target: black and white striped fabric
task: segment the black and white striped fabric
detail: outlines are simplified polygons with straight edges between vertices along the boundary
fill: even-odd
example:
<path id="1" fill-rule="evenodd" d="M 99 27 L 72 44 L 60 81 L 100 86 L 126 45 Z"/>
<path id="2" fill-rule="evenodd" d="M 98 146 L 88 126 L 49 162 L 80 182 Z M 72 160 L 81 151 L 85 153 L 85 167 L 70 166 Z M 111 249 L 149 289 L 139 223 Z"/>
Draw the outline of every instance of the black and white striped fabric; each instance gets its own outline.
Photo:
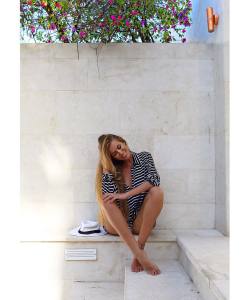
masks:
<path id="1" fill-rule="evenodd" d="M 131 189 L 135 188 L 141 184 L 146 181 L 150 182 L 154 186 L 160 186 L 160 177 L 155 167 L 154 162 L 152 156 L 149 152 L 144 152 L 136 153 L 132 151 L 131 152 L 133 160 L 131 170 L 132 184 L 131 188 L 125 185 L 125 191 L 129 191 Z M 132 229 L 134 221 L 141 207 L 147 192 L 144 192 L 131 197 L 127 199 L 128 209 L 128 218 L 127 220 L 129 229 Z M 113 175 L 109 173 L 105 173 L 102 177 L 102 194 L 109 193 L 117 193 L 118 189 L 113 179 Z M 119 201 L 116 202 L 120 208 Z M 122 201 L 127 201 L 125 200 L 119 200 Z"/>

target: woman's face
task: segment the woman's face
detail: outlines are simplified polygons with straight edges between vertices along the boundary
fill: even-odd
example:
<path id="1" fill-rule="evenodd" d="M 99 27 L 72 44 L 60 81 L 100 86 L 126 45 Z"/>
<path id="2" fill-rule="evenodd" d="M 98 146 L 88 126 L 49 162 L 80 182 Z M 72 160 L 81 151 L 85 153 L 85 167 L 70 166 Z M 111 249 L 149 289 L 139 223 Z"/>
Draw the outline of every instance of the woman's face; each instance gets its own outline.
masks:
<path id="1" fill-rule="evenodd" d="M 117 160 L 125 160 L 129 159 L 131 154 L 127 145 L 124 143 L 114 139 L 111 143 L 109 149 L 112 158 L 113 158 Z"/>

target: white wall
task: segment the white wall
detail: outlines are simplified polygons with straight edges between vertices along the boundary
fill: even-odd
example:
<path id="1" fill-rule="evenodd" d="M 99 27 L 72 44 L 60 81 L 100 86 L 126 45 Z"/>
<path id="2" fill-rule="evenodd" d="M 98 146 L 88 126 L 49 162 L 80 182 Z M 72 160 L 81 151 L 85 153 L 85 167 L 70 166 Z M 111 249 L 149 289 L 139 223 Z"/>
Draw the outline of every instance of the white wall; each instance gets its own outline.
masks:
<path id="1" fill-rule="evenodd" d="M 216 228 L 224 234 L 229 235 L 229 149 L 229 0 L 193 0 L 193 23 L 188 35 L 188 41 L 209 43 L 214 46 L 214 56 L 215 102 L 215 180 L 216 202 Z M 214 8 L 215 13 L 219 15 L 219 22 L 218 26 L 213 33 L 208 33 L 207 28 L 206 7 L 211 6 Z"/>
<path id="2" fill-rule="evenodd" d="M 103 133 L 116 133 L 126 138 L 131 149 L 138 152 L 146 150 L 151 152 L 161 177 L 162 186 L 165 192 L 165 205 L 157 224 L 157 228 L 215 228 L 215 147 L 214 143 L 215 123 L 213 46 L 204 44 L 110 44 L 98 50 L 94 49 L 95 45 L 80 45 L 78 54 L 76 44 L 21 44 L 21 189 L 24 236 L 41 236 L 63 234 L 70 228 L 76 226 L 80 220 L 85 218 L 96 219 L 97 209 L 94 188 L 94 178 L 98 155 L 97 150 L 97 137 Z"/>

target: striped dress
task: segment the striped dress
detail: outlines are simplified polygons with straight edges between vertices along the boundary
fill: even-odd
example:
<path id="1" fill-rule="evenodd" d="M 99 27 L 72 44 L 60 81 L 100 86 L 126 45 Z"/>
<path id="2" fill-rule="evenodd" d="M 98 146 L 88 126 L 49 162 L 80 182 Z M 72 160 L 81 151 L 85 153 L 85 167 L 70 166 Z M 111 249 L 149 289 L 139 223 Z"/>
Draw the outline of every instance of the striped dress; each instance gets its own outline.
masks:
<path id="1" fill-rule="evenodd" d="M 160 186 L 160 177 L 155 167 L 153 159 L 149 152 L 144 152 L 136 153 L 131 150 L 132 157 L 131 176 L 132 182 L 132 186 L 131 188 L 125 185 L 125 192 L 135 188 L 140 185 L 146 181 L 150 182 L 154 186 Z M 144 199 L 148 192 L 144 192 L 139 194 L 138 194 L 128 198 L 127 200 L 115 200 L 119 208 L 120 206 L 120 201 L 127 201 L 127 219 L 128 227 L 131 231 L 134 221 L 143 203 Z M 109 193 L 118 193 L 118 189 L 113 179 L 113 175 L 109 173 L 102 174 L 102 194 Z"/>

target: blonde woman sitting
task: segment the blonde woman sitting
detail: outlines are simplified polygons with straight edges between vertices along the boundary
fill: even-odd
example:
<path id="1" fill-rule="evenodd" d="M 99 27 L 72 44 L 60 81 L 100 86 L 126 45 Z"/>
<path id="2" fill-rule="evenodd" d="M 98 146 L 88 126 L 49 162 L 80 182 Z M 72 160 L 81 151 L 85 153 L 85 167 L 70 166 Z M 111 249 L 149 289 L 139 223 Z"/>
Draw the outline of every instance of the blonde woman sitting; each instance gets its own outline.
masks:
<path id="1" fill-rule="evenodd" d="M 160 274 L 160 269 L 148 257 L 144 249 L 147 240 L 152 230 L 156 224 L 156 220 L 163 206 L 163 192 L 160 187 L 160 178 L 154 164 L 153 158 L 149 152 L 144 152 L 136 153 L 130 150 L 126 142 L 122 137 L 111 134 L 102 135 L 98 138 L 99 156 L 99 162 L 97 170 L 96 183 L 97 196 L 99 207 L 99 221 L 110 235 L 119 235 L 128 246 L 132 252 L 134 256 L 131 266 L 132 272 L 139 272 L 144 270 L 151 275 L 156 275 Z M 139 235 L 137 242 L 133 234 Z"/>

